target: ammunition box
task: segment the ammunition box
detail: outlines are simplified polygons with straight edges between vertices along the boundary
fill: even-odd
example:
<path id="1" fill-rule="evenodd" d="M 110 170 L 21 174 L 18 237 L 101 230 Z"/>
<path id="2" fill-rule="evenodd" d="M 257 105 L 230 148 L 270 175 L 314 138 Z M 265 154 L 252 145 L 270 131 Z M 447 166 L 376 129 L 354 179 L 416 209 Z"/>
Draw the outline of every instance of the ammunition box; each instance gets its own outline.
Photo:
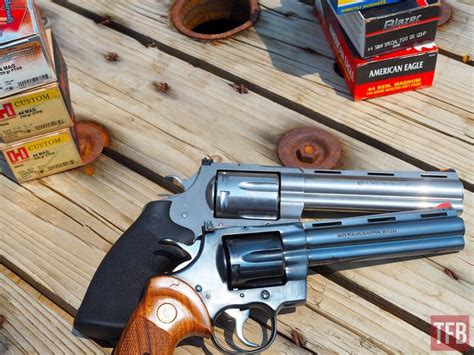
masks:
<path id="1" fill-rule="evenodd" d="M 359 56 L 341 27 L 335 15 L 326 0 L 317 0 L 316 9 L 324 33 L 344 77 L 355 100 L 359 100 L 377 97 L 429 87 L 433 82 L 438 50 L 434 43 L 390 53 L 368 59 L 364 59 Z"/>
<path id="2" fill-rule="evenodd" d="M 403 0 L 403 1 L 385 6 L 354 12 L 337 16 L 339 22 L 359 54 L 362 58 L 366 58 L 420 45 L 424 43 L 430 43 L 435 41 L 440 8 L 439 0 Z"/>
<path id="3" fill-rule="evenodd" d="M 401 0 L 330 0 L 331 4 L 337 13 L 340 14 L 356 11 L 384 5 L 397 2 Z"/>
<path id="4" fill-rule="evenodd" d="M 61 172 L 81 166 L 82 163 L 78 147 L 75 142 L 74 132 L 69 128 L 61 130 L 25 140 L 7 144 L 0 145 L 0 167 L 4 175 L 20 183 Z"/>
<path id="5" fill-rule="evenodd" d="M 47 32 L 48 43 L 54 60 L 54 64 L 58 78 L 57 82 L 51 83 L 38 88 L 0 99 L 0 142 L 10 142 L 19 140 L 67 127 L 73 126 L 73 112 L 70 100 L 67 78 L 67 70 L 66 65 L 58 47 L 50 33 L 49 29 Z"/>
<path id="6" fill-rule="evenodd" d="M 14 94 L 18 92 L 34 88 L 44 84 L 56 81 L 56 76 L 52 63 L 52 59 L 48 50 L 41 18 L 33 0 L 10 0 L 3 2 L 4 6 L 0 13 L 0 98 Z"/>

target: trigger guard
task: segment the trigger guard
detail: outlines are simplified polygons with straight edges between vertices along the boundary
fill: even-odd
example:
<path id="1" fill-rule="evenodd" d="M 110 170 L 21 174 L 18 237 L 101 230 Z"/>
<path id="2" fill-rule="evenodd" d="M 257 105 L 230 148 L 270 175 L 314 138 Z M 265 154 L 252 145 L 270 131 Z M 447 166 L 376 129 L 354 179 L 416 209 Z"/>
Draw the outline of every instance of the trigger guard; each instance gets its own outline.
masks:
<path id="1" fill-rule="evenodd" d="M 216 338 L 214 330 L 213 330 L 211 339 L 213 343 L 222 353 L 227 354 L 243 354 L 241 353 L 249 354 L 253 354 L 260 353 L 268 348 L 274 341 L 276 337 L 277 333 L 277 313 L 270 310 L 269 312 L 266 307 L 250 307 L 253 308 L 258 308 L 270 314 L 269 318 L 271 321 L 271 328 L 272 334 L 268 337 L 267 341 L 262 344 L 257 348 L 250 350 L 244 349 L 240 349 L 236 351 L 230 351 L 222 346 L 220 344 L 219 340 Z M 224 310 L 218 314 L 217 319 L 221 313 L 222 314 Z"/>

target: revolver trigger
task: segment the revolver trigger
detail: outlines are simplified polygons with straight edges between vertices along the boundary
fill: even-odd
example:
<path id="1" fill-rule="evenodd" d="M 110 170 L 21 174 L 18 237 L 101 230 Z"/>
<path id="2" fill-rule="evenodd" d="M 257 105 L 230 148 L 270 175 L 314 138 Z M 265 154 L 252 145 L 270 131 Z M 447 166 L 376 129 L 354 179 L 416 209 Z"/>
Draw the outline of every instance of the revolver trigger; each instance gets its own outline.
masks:
<path id="1" fill-rule="evenodd" d="M 227 315 L 235 320 L 235 325 L 237 338 L 244 344 L 250 347 L 257 348 L 260 346 L 246 339 L 244 333 L 244 326 L 250 315 L 250 309 L 242 310 L 234 308 L 232 309 L 224 310 Z"/>
<path id="2" fill-rule="evenodd" d="M 186 261 L 178 265 L 173 271 L 175 273 L 183 269 L 187 266 L 193 261 L 194 261 L 199 252 L 200 248 L 200 244 L 199 241 L 195 241 L 193 244 L 189 245 L 176 241 L 172 239 L 164 239 L 160 241 L 160 243 L 165 244 L 167 244 L 180 248 L 188 253 L 190 257 L 189 260 Z"/>

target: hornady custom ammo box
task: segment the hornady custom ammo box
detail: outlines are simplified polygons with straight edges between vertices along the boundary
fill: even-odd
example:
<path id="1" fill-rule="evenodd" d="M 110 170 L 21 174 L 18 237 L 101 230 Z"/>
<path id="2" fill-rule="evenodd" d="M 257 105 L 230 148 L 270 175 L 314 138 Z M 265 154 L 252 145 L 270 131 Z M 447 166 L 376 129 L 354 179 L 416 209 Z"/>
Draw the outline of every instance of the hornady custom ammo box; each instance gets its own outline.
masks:
<path id="1" fill-rule="evenodd" d="M 71 126 L 73 123 L 73 109 L 70 101 L 67 77 L 67 70 L 66 65 L 57 45 L 51 35 L 51 31 L 47 30 L 46 33 L 48 41 L 48 45 L 52 55 L 57 74 L 58 80 L 59 81 L 44 85 L 38 88 L 0 99 L 0 142 L 10 142 Z"/>
<path id="2" fill-rule="evenodd" d="M 333 7 L 338 14 L 361 10 L 377 6 L 380 6 L 400 1 L 401 0 L 330 0 Z"/>
<path id="3" fill-rule="evenodd" d="M 18 92 L 36 87 L 45 83 L 52 82 L 57 80 L 45 39 L 44 31 L 38 11 L 34 4 L 33 0 L 4 0 L 0 2 L 0 97 L 4 97 Z"/>
<path id="4" fill-rule="evenodd" d="M 0 167 L 4 175 L 20 183 L 30 180 L 50 175 L 74 168 L 82 165 L 80 154 L 74 138 L 74 132 L 69 128 L 35 137 L 22 141 L 0 145 Z"/>
<path id="5" fill-rule="evenodd" d="M 315 2 L 317 12 L 322 28 L 355 100 L 377 97 L 431 86 L 433 82 L 438 50 L 434 43 L 413 48 L 405 49 L 369 59 L 362 59 L 355 50 L 339 24 L 335 15 L 326 0 L 318 0 Z"/>
<path id="6" fill-rule="evenodd" d="M 401 2 L 379 7 L 354 12 L 337 16 L 342 27 L 360 55 L 365 58 L 385 53 L 426 43 L 434 42 L 436 34 L 440 8 L 439 0 L 403 0 Z"/>

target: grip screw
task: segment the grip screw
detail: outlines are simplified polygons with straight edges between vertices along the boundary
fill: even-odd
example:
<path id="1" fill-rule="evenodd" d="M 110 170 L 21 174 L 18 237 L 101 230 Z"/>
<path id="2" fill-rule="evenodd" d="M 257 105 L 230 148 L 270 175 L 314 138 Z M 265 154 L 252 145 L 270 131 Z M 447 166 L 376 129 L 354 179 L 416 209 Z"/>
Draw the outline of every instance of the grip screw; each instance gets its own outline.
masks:
<path id="1" fill-rule="evenodd" d="M 269 299 L 270 297 L 270 292 L 266 290 L 263 290 L 261 293 L 261 298 L 265 300 Z"/>

